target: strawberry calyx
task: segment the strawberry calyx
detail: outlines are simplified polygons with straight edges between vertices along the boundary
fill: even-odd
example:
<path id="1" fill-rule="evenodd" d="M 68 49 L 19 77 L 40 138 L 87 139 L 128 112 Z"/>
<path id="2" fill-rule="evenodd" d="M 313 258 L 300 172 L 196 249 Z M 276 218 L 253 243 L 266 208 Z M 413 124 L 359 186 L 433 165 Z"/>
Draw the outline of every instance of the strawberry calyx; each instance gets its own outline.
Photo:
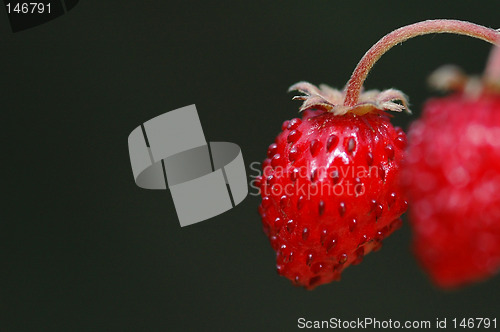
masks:
<path id="1" fill-rule="evenodd" d="M 486 93 L 500 94 L 500 36 L 498 41 L 491 51 L 486 68 L 482 77 L 478 76 L 469 76 L 464 73 L 462 69 L 454 65 L 444 65 L 435 70 L 428 78 L 428 84 L 436 90 L 443 92 L 456 92 L 461 93 L 468 98 L 476 98 Z"/>
<path id="2" fill-rule="evenodd" d="M 320 84 L 319 87 L 305 81 L 301 81 L 291 86 L 288 91 L 298 91 L 304 95 L 293 96 L 293 100 L 302 100 L 303 102 L 298 112 L 302 112 L 309 109 L 321 109 L 339 116 L 349 113 L 357 115 L 362 115 L 373 112 L 388 111 L 400 112 L 404 111 L 411 113 L 408 104 L 408 97 L 401 91 L 394 89 L 389 89 L 381 91 L 377 90 L 372 90 L 362 91 L 359 96 L 358 101 L 355 105 L 351 106 L 344 105 L 346 94 L 345 89 L 341 91 L 324 84 Z"/>
<path id="3" fill-rule="evenodd" d="M 489 84 L 479 76 L 469 76 L 463 72 L 461 68 L 453 65 L 444 65 L 435 70 L 428 78 L 428 85 L 435 90 L 445 93 L 448 92 L 458 92 L 469 98 L 476 98 L 481 95 L 484 90 L 488 88 Z"/>

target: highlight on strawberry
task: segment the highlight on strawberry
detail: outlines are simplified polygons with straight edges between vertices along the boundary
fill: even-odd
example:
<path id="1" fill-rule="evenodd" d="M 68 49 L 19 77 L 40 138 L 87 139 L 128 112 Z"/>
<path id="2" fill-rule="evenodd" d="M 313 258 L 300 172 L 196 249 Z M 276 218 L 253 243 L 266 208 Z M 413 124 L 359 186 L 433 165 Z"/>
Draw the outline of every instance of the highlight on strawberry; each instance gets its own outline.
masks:
<path id="1" fill-rule="evenodd" d="M 406 211 L 408 203 L 402 185 L 402 168 L 407 139 L 403 129 L 392 126 L 389 112 L 409 111 L 407 97 L 399 90 L 391 89 L 383 91 L 362 89 L 364 81 L 375 62 L 392 47 L 412 37 L 433 33 L 452 33 L 472 36 L 493 43 L 499 35 L 497 31 L 467 22 L 452 20 L 430 20 L 403 27 L 388 34 L 373 46 L 361 59 L 344 89 L 338 90 L 325 85 L 315 86 L 306 82 L 300 82 L 290 86 L 290 90 L 302 93 L 293 99 L 303 101 L 300 108 L 301 116 L 284 122 L 278 135 L 267 151 L 267 157 L 262 164 L 263 174 L 259 179 L 262 201 L 259 208 L 264 231 L 276 253 L 277 271 L 298 286 L 312 289 L 319 285 L 340 279 L 342 271 L 348 266 L 360 263 L 365 255 L 380 248 L 384 239 L 401 226 L 400 216 Z"/>

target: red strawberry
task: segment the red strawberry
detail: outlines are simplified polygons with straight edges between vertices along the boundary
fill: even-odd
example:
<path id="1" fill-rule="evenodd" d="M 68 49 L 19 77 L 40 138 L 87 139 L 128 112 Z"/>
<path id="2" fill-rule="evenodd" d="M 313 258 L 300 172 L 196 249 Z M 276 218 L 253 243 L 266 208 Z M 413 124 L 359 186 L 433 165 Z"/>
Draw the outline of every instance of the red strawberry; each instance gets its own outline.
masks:
<path id="1" fill-rule="evenodd" d="M 292 280 L 295 284 L 311 289 L 319 285 L 340 279 L 341 272 L 349 265 L 359 263 L 368 252 L 380 249 L 381 241 L 401 225 L 400 215 L 405 212 L 407 204 L 398 182 L 401 161 L 406 143 L 406 136 L 400 128 L 394 128 L 383 110 L 401 111 L 406 104 L 404 95 L 395 90 L 379 91 L 368 91 L 361 95 L 359 104 L 350 108 L 342 106 L 344 94 L 325 85 L 319 89 L 308 83 L 301 82 L 290 88 L 307 94 L 297 99 L 305 100 L 301 110 L 305 111 L 302 119 L 296 118 L 283 122 L 282 131 L 268 150 L 268 157 L 263 164 L 263 177 L 261 183 L 262 202 L 259 208 L 264 228 L 276 253 L 278 273 Z M 403 105 L 392 103 L 395 99 L 403 101 Z"/>
<path id="2" fill-rule="evenodd" d="M 447 288 L 460 286 L 489 277 L 500 269 L 500 93 L 488 85 L 482 86 L 477 80 L 468 82 L 464 76 L 455 70 L 450 72 L 449 68 L 434 75 L 434 82 L 441 86 L 445 85 L 459 91 L 447 97 L 433 99 L 425 105 L 421 119 L 412 124 L 409 134 L 410 141 L 407 160 L 404 170 L 404 177 L 411 201 L 411 222 L 414 232 L 414 248 L 416 256 L 438 286 Z"/>

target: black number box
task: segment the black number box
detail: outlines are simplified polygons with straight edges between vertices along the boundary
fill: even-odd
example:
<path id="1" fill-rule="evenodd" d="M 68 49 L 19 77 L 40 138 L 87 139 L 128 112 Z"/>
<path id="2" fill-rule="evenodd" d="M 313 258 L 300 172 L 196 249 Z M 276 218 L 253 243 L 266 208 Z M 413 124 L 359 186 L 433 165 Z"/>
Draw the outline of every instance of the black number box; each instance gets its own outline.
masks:
<path id="1" fill-rule="evenodd" d="M 13 33 L 16 32 L 34 27 L 47 22 L 62 15 L 76 6 L 79 0 L 56 0 L 34 1 L 16 1 L 4 0 L 5 10 L 8 16 Z"/>

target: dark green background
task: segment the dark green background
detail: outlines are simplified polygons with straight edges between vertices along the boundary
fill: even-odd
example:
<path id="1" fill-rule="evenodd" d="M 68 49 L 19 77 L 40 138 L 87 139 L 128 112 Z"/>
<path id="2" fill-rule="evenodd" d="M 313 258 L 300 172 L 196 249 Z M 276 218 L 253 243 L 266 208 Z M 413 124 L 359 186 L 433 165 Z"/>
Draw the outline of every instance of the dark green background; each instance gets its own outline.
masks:
<path id="1" fill-rule="evenodd" d="M 180 228 L 169 193 L 139 189 L 133 182 L 127 147 L 127 135 L 139 124 L 162 113 L 196 103 L 208 141 L 233 141 L 241 146 L 246 164 L 263 159 L 283 120 L 296 116 L 298 105 L 285 90 L 299 79 L 342 87 L 362 54 L 379 38 L 397 27 L 430 18 L 456 18 L 500 28 L 499 1 L 464 2 L 450 1 L 253 1 L 233 3 L 83 0 L 66 15 L 45 24 L 13 35 L 5 13 L 0 13 L 0 52 L 2 135 L 2 180 L 0 296 L 0 331 L 289 331 L 297 328 L 297 318 L 317 319 L 370 317 L 397 320 L 475 317 L 500 317 L 500 277 L 454 292 L 443 292 L 432 286 L 413 258 L 409 247 L 411 234 L 407 224 L 387 240 L 381 252 L 369 255 L 361 265 L 347 269 L 342 281 L 307 291 L 295 287 L 275 273 L 274 255 L 262 231 L 257 209 L 260 199 L 250 196 L 232 211 L 186 228 Z M 423 101 L 433 94 L 425 85 L 427 74 L 444 63 L 456 63 L 470 73 L 481 73 L 490 48 L 486 43 L 460 36 L 436 35 L 414 39 L 390 51 L 378 63 L 367 80 L 367 88 L 400 88 L 410 96 L 415 115 L 396 115 L 393 122 L 405 128 L 418 115 Z"/>

